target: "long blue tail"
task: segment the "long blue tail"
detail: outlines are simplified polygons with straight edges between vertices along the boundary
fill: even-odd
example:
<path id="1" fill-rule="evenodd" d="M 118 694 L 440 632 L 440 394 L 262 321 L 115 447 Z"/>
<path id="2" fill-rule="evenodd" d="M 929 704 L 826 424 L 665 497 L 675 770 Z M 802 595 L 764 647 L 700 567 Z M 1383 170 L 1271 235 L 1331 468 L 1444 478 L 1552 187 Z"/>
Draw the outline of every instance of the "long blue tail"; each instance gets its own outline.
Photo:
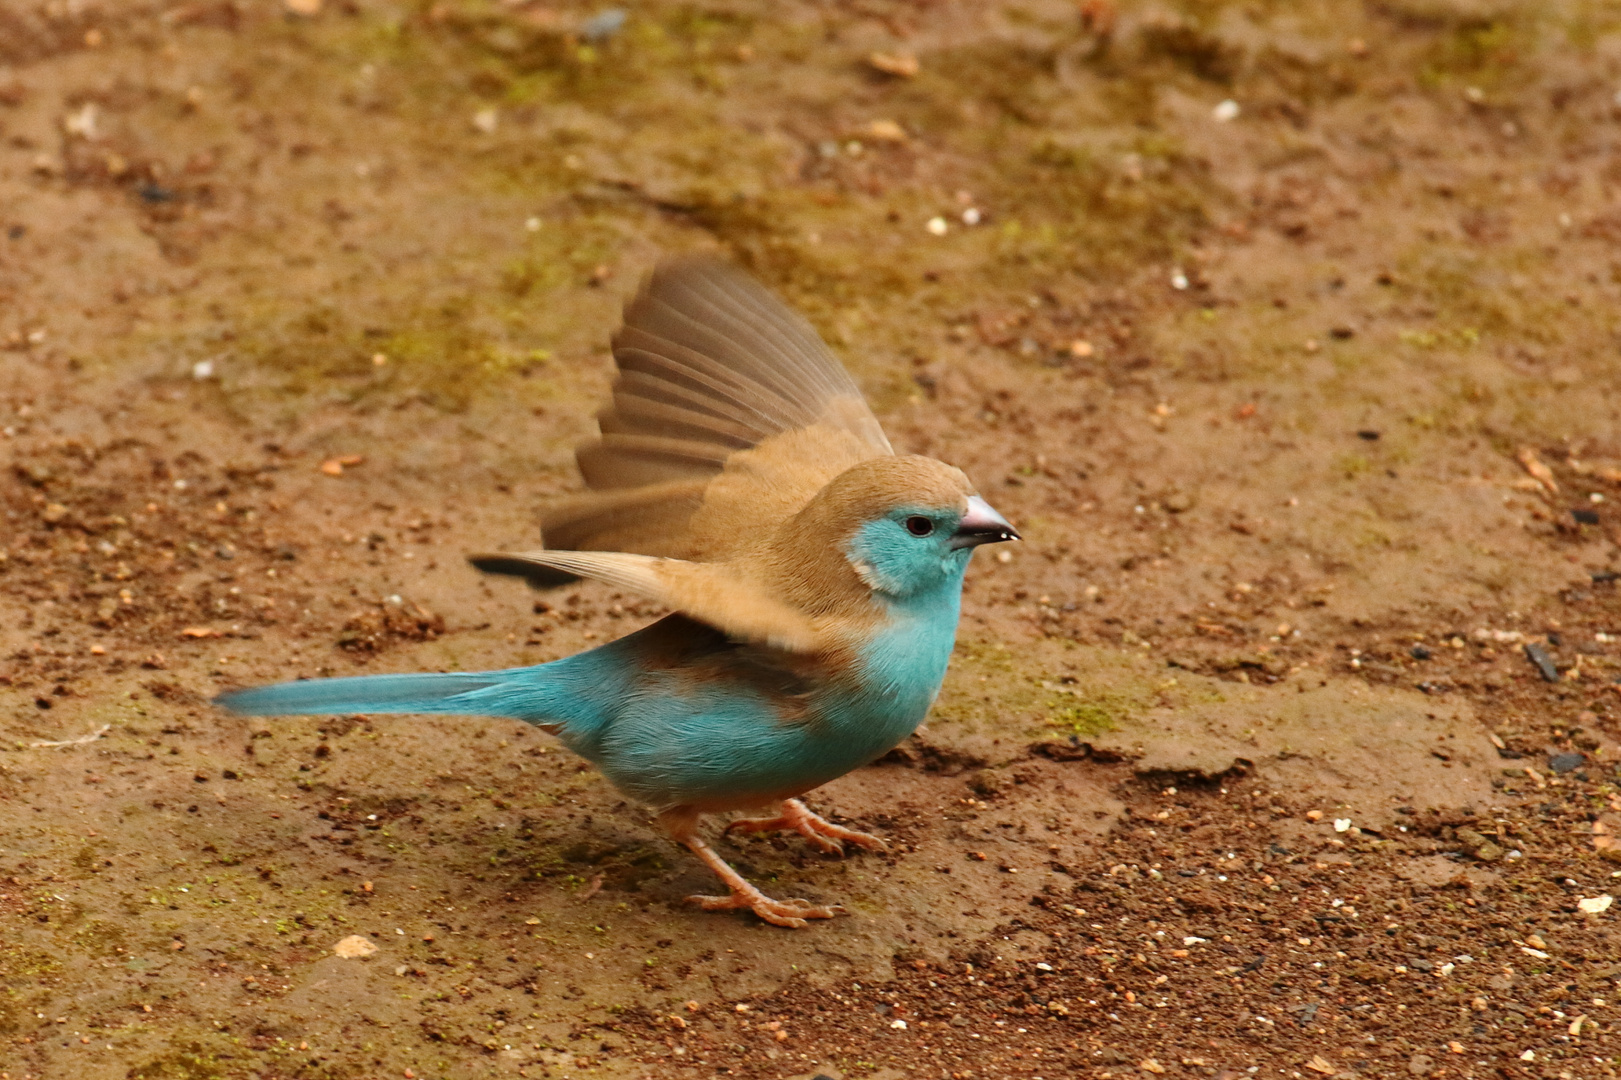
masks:
<path id="1" fill-rule="evenodd" d="M 515 700 L 511 685 L 514 674 L 538 670 L 533 668 L 480 673 L 395 674 L 290 682 L 222 694 L 216 702 L 242 715 L 299 715 L 365 713 L 439 713 L 508 716 L 529 720 L 534 702 Z"/>
<path id="2" fill-rule="evenodd" d="M 217 704 L 242 715 L 445 714 L 519 719 L 555 731 L 573 751 L 597 761 L 599 742 L 628 704 L 647 692 L 644 682 L 649 670 L 669 668 L 693 657 L 730 647 L 723 634 L 679 616 L 668 616 L 652 625 L 595 649 L 536 666 L 480 672 L 392 674 L 290 682 L 226 693 L 215 699 Z"/>
<path id="3" fill-rule="evenodd" d="M 243 715 L 323 715 L 357 713 L 438 714 L 513 718 L 553 729 L 574 751 L 594 760 L 596 740 L 632 689 L 637 669 L 622 661 L 623 644 L 618 643 L 538 666 L 472 673 L 392 674 L 291 682 L 227 693 L 216 699 L 217 704 Z"/>

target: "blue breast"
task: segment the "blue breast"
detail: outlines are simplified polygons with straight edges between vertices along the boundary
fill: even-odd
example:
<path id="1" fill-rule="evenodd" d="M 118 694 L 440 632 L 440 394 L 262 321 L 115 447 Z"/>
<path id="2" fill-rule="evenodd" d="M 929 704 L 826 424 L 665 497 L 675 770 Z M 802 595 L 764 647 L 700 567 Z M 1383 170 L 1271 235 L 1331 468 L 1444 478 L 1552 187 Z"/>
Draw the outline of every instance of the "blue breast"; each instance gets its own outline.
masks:
<path id="1" fill-rule="evenodd" d="M 891 602 L 886 625 L 859 651 L 854 671 L 813 690 L 792 719 L 784 719 L 785 706 L 768 692 L 732 683 L 693 683 L 678 672 L 650 673 L 601 733 L 598 744 L 584 749 L 623 792 L 658 809 L 693 803 L 707 807 L 742 806 L 808 791 L 877 758 L 907 737 L 925 717 L 943 680 L 953 646 L 960 607 L 960 574 L 945 588 Z"/>

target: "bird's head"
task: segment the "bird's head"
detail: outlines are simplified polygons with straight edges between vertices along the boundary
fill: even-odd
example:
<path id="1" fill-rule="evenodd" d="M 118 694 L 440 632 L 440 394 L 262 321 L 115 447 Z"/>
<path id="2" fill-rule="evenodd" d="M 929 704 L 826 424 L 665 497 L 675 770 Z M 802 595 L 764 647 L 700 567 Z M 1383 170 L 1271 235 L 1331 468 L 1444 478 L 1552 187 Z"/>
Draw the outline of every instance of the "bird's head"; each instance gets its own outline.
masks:
<path id="1" fill-rule="evenodd" d="M 850 572 L 868 589 L 894 597 L 913 596 L 957 581 L 975 546 L 1021 538 L 1012 525 L 978 496 L 962 471 L 930 458 L 918 456 L 887 456 L 863 461 L 831 481 L 789 525 L 800 539 L 817 538 L 826 558 L 844 563 L 837 577 L 848 581 Z"/>

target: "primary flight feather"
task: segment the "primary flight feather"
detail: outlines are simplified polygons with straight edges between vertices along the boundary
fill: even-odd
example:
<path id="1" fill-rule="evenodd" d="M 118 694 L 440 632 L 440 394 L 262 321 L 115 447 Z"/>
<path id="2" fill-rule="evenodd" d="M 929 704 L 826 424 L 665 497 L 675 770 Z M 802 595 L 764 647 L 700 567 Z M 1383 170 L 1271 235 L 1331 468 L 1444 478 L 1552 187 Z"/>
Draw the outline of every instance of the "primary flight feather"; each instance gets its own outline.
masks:
<path id="1" fill-rule="evenodd" d="M 471 557 L 475 566 L 544 588 L 587 577 L 665 605 L 676 613 L 608 645 L 543 665 L 480 673 L 384 675 L 287 683 L 222 695 L 219 702 L 242 714 L 429 713 L 511 717 L 543 727 L 597 766 L 619 790 L 655 809 L 664 828 L 722 878 L 729 895 L 690 898 L 709 910 L 746 908 L 777 926 L 799 927 L 843 909 L 767 897 L 729 866 L 698 834 L 700 815 L 775 806 L 774 816 L 732 821 L 729 829 L 796 831 L 821 850 L 882 846 L 876 837 L 842 828 L 810 812 L 799 796 L 884 754 L 918 727 L 939 690 L 955 638 L 963 575 L 973 547 L 1019 536 L 978 494 L 961 471 L 928 457 L 896 455 L 854 383 L 807 323 L 744 273 L 712 257 L 684 257 L 660 263 L 628 306 L 612 347 L 619 371 L 611 405 L 598 416 L 601 437 L 576 452 L 587 490 L 544 509 L 540 550 Z"/>

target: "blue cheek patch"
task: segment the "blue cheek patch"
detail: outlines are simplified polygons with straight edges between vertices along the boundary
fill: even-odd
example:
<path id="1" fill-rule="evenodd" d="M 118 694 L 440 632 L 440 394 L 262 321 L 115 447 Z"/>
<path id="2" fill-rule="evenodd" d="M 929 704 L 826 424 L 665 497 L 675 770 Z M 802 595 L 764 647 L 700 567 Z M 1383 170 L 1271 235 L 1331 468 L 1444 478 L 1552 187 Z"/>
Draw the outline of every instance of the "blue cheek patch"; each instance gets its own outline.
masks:
<path id="1" fill-rule="evenodd" d="M 907 596 L 939 587 L 955 578 L 966 563 L 967 550 L 952 550 L 943 541 L 950 529 L 940 528 L 932 536 L 923 538 L 912 536 L 899 521 L 892 518 L 882 518 L 863 525 L 847 546 L 846 554 L 866 583 L 875 589 L 896 596 Z M 900 514 L 901 519 L 919 511 Z"/>

